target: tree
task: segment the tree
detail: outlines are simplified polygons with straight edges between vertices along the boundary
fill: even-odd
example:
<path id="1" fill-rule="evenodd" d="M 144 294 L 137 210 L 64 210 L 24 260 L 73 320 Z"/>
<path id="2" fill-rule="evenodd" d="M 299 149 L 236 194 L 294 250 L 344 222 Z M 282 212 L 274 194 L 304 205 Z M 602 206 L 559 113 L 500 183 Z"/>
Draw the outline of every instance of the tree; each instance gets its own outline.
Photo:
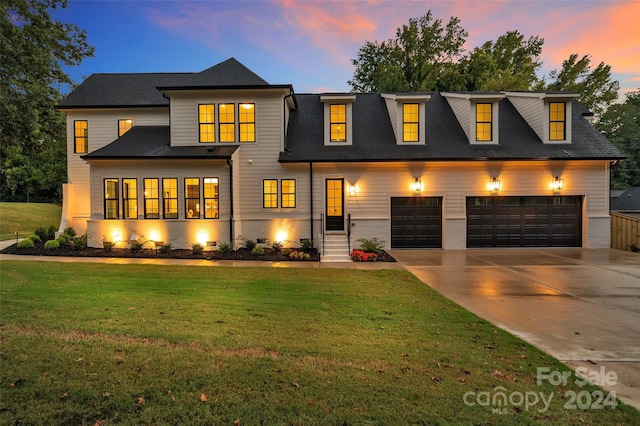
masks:
<path id="1" fill-rule="evenodd" d="M 58 0 L 3 0 L 0 15 L 0 136 L 0 159 L 2 163 L 0 178 L 0 197 L 5 201 L 59 201 L 61 197 L 61 184 L 66 178 L 66 141 L 65 120 L 63 114 L 55 110 L 55 105 L 62 99 L 61 90 L 65 85 L 73 86 L 73 82 L 63 70 L 63 66 L 76 66 L 85 58 L 93 55 L 94 48 L 87 43 L 86 32 L 73 24 L 59 22 L 52 19 L 48 11 L 66 7 L 67 2 Z"/>
<path id="2" fill-rule="evenodd" d="M 640 89 L 628 94 L 625 102 L 611 105 L 601 117 L 597 125 L 598 129 L 628 158 L 612 167 L 611 187 L 615 189 L 623 189 L 631 187 L 640 187 Z"/>
<path id="3" fill-rule="evenodd" d="M 602 62 L 593 70 L 591 70 L 591 55 L 585 55 L 580 58 L 578 54 L 573 53 L 568 59 L 563 62 L 561 70 L 552 70 L 549 75 L 550 82 L 546 84 L 545 77 L 537 88 L 543 91 L 566 91 L 580 93 L 579 101 L 593 112 L 596 117 L 600 117 L 617 98 L 617 92 L 620 88 L 619 82 L 611 79 L 611 67 Z"/>
<path id="4" fill-rule="evenodd" d="M 525 91 L 530 89 L 537 81 L 536 71 L 541 67 L 540 57 L 544 40 L 536 36 L 532 36 L 527 40 L 517 30 L 507 32 L 495 41 L 487 41 L 481 46 L 476 48 L 463 60 L 461 72 L 465 75 L 467 83 L 467 90 L 474 91 Z"/>
<path id="5" fill-rule="evenodd" d="M 464 44 L 468 34 L 460 27 L 458 18 L 452 17 L 444 27 L 442 20 L 433 18 L 430 10 L 426 15 L 419 18 L 411 18 L 408 23 L 397 29 L 395 38 L 380 42 L 367 42 L 358 50 L 357 58 L 351 61 L 355 68 L 353 79 L 348 81 L 354 91 L 367 92 L 396 91 L 419 91 L 442 90 L 447 86 L 447 90 L 456 90 L 449 87 L 455 85 L 464 88 L 464 80 L 458 71 L 458 62 L 462 57 Z"/>

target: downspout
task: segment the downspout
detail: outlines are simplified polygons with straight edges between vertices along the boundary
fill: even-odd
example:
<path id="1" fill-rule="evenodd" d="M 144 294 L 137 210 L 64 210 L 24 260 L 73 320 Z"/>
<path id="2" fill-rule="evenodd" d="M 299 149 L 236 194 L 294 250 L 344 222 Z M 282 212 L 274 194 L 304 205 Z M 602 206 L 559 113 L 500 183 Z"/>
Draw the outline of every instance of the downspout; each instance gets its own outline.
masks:
<path id="1" fill-rule="evenodd" d="M 313 244 L 314 238 L 314 223 L 313 210 L 314 212 L 313 205 L 313 163 L 309 161 L 309 171 L 310 193 L 310 223 L 311 241 Z"/>
<path id="2" fill-rule="evenodd" d="M 230 203 L 230 207 L 229 230 L 230 240 L 235 250 L 234 235 L 234 212 L 233 189 L 233 171 L 232 160 L 228 157 L 226 161 L 229 168 L 229 181 Z"/>

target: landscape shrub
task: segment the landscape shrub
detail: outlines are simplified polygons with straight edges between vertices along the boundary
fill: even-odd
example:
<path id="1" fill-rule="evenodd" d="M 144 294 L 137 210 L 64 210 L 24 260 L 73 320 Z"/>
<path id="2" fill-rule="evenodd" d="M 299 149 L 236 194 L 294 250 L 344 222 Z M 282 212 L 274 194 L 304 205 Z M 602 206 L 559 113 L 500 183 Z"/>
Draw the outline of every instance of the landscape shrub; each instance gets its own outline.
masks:
<path id="1" fill-rule="evenodd" d="M 71 239 L 72 238 L 68 235 L 63 233 L 64 234 L 59 235 L 58 238 L 55 239 L 61 247 L 62 246 L 66 246 L 70 245 Z"/>
<path id="2" fill-rule="evenodd" d="M 40 237 L 41 241 L 46 241 L 55 239 L 55 234 L 57 230 L 56 226 L 51 225 L 47 228 L 43 227 L 38 227 L 35 231 L 34 233 L 39 237 Z"/>
<path id="3" fill-rule="evenodd" d="M 380 241 L 375 237 L 371 239 L 366 239 L 362 238 L 357 240 L 361 243 L 361 249 L 366 253 L 374 253 L 377 255 L 381 254 L 385 245 L 385 241 Z"/>
<path id="4" fill-rule="evenodd" d="M 285 242 L 279 241 L 272 241 L 270 245 L 273 250 L 275 251 L 279 251 L 283 249 Z"/>
<path id="5" fill-rule="evenodd" d="M 356 262 L 364 262 L 377 261 L 379 256 L 375 253 L 371 252 L 365 252 L 361 250 L 353 250 L 350 254 L 351 259 Z"/>
<path id="6" fill-rule="evenodd" d="M 265 254 L 265 250 L 263 246 L 259 245 L 256 245 L 252 250 L 252 254 L 255 255 L 260 255 L 260 256 Z"/>
<path id="7" fill-rule="evenodd" d="M 192 243 L 192 254 L 195 255 L 202 255 L 204 251 L 204 248 L 202 244 L 198 243 L 194 243 L 193 245 Z"/>
<path id="8" fill-rule="evenodd" d="M 129 246 L 129 250 L 133 253 L 137 253 L 141 252 L 143 245 L 144 244 L 137 241 L 130 241 Z"/>
<path id="9" fill-rule="evenodd" d="M 292 249 L 288 248 L 284 248 L 282 252 L 283 255 L 289 257 L 291 252 L 292 252 Z"/>
<path id="10" fill-rule="evenodd" d="M 27 238 L 22 240 L 17 243 L 17 248 L 22 249 L 30 248 L 34 248 L 34 243 L 31 239 Z"/>
<path id="11" fill-rule="evenodd" d="M 313 242 L 309 239 L 305 239 L 301 241 L 301 248 L 304 250 L 309 250 L 313 248 Z"/>
<path id="12" fill-rule="evenodd" d="M 219 251 L 220 253 L 225 255 L 230 254 L 233 250 L 233 245 L 229 242 L 220 242 L 219 247 Z"/>
<path id="13" fill-rule="evenodd" d="M 161 253 L 168 254 L 171 252 L 172 248 L 172 247 L 171 243 L 167 243 L 162 245 L 158 248 Z"/>
<path id="14" fill-rule="evenodd" d="M 74 239 L 74 244 L 76 248 L 81 250 L 86 248 L 87 246 L 87 236 L 86 232 L 83 236 L 78 238 Z"/>
<path id="15" fill-rule="evenodd" d="M 34 243 L 34 244 L 39 243 L 42 241 L 38 235 L 34 234 L 28 237 L 26 237 Z"/>
<path id="16" fill-rule="evenodd" d="M 60 244 L 58 240 L 57 239 L 55 240 L 50 240 L 45 242 L 44 247 L 45 250 L 54 250 L 59 248 L 60 246 Z"/>
<path id="17" fill-rule="evenodd" d="M 310 254 L 306 253 L 302 251 L 291 251 L 289 255 L 289 258 L 293 260 L 310 260 Z"/>
<path id="18" fill-rule="evenodd" d="M 104 241 L 103 239 L 103 248 L 105 252 L 110 252 L 113 250 L 115 243 L 114 243 L 110 241 Z"/>
<path id="19" fill-rule="evenodd" d="M 243 242 L 243 246 L 245 249 L 252 250 L 256 247 L 256 241 L 246 238 L 242 238 Z"/>
<path id="20" fill-rule="evenodd" d="M 63 234 L 66 235 L 67 235 L 72 239 L 76 236 L 76 232 L 73 227 L 68 227 L 64 229 Z"/>

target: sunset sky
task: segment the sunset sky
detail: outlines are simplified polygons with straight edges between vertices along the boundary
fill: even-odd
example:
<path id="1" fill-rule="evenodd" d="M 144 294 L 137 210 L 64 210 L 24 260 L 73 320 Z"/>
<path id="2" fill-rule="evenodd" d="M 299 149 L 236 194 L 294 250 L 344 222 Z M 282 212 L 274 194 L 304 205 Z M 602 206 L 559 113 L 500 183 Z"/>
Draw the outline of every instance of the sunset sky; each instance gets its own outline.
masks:
<path id="1" fill-rule="evenodd" d="M 297 93 L 341 92 L 350 90 L 347 81 L 353 76 L 351 60 L 366 41 L 382 41 L 394 36 L 397 28 L 431 10 L 435 18 L 448 22 L 451 16 L 459 17 L 461 26 L 469 33 L 465 48 L 470 50 L 511 30 L 518 30 L 527 37 L 538 36 L 545 39 L 542 52 L 543 74 L 561 67 L 562 61 L 572 53 L 591 54 L 593 68 L 601 62 L 611 65 L 614 79 L 620 81 L 622 92 L 640 88 L 640 1 L 581 1 L 543 0 L 531 1 L 509 0 L 477 1 L 402 1 L 366 0 L 327 1 L 313 0 L 159 1 L 155 0 L 117 1 L 70 0 L 68 8 L 52 13 L 56 19 L 74 23 L 87 31 L 89 43 L 96 47 L 95 56 L 69 71 L 77 82 L 93 73 L 136 72 L 198 72 L 233 56 L 271 84 L 292 84 Z"/>

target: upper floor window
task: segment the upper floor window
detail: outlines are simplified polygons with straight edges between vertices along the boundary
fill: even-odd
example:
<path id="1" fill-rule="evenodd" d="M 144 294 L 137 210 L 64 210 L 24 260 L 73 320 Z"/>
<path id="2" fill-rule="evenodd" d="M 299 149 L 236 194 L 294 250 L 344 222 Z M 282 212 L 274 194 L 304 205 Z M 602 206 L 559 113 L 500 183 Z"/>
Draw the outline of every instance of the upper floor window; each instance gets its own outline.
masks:
<path id="1" fill-rule="evenodd" d="M 123 213 L 124 219 L 137 219 L 138 215 L 137 210 L 137 179 L 133 178 L 124 178 L 123 181 Z"/>
<path id="2" fill-rule="evenodd" d="M 200 182 L 199 178 L 184 178 L 185 190 L 185 210 L 187 218 L 200 218 Z"/>
<path id="3" fill-rule="evenodd" d="M 178 215 L 178 205 L 177 182 L 177 178 L 162 178 L 163 194 L 163 218 L 168 219 L 177 219 Z"/>
<path id="4" fill-rule="evenodd" d="M 492 132 L 493 122 L 492 105 L 491 103 L 476 103 L 476 141 L 493 141 Z"/>
<path id="5" fill-rule="evenodd" d="M 204 143 L 208 143 L 215 142 L 215 104 L 199 104 L 198 107 L 199 133 L 199 142 Z"/>
<path id="6" fill-rule="evenodd" d="M 403 106 L 403 142 L 419 142 L 419 103 L 404 103 Z"/>
<path id="7" fill-rule="evenodd" d="M 118 122 L 118 135 L 119 137 L 123 135 L 133 127 L 133 119 L 119 119 Z"/>
<path id="8" fill-rule="evenodd" d="M 104 219 L 119 219 L 119 208 L 118 204 L 119 200 L 118 187 L 119 183 L 118 179 L 111 179 L 107 178 L 109 179 L 104 179 Z"/>
<path id="9" fill-rule="evenodd" d="M 240 103 L 239 106 L 239 142 L 255 142 L 255 104 L 251 103 Z"/>
<path id="10" fill-rule="evenodd" d="M 346 142 L 346 128 L 347 124 L 346 113 L 346 104 L 330 104 L 330 142 Z"/>
<path id="11" fill-rule="evenodd" d="M 281 179 L 281 208 L 296 208 L 296 183 L 295 179 Z"/>
<path id="12" fill-rule="evenodd" d="M 235 142 L 235 104 L 219 104 L 218 109 L 219 131 L 219 138 L 220 142 Z"/>
<path id="13" fill-rule="evenodd" d="M 277 179 L 263 179 L 263 208 L 278 208 L 278 183 Z"/>
<path id="14" fill-rule="evenodd" d="M 145 219 L 159 219 L 159 179 L 155 178 L 145 178 L 143 182 L 144 198 L 144 215 Z"/>
<path id="15" fill-rule="evenodd" d="M 566 139 L 566 106 L 565 102 L 550 102 L 549 105 L 549 141 L 562 141 Z"/>
<path id="16" fill-rule="evenodd" d="M 74 123 L 74 153 L 84 154 L 88 152 L 88 121 L 84 120 L 75 120 Z"/>
<path id="17" fill-rule="evenodd" d="M 203 178 L 204 203 L 205 207 L 204 212 L 204 219 L 217 219 L 219 216 L 219 183 L 218 178 Z"/>

